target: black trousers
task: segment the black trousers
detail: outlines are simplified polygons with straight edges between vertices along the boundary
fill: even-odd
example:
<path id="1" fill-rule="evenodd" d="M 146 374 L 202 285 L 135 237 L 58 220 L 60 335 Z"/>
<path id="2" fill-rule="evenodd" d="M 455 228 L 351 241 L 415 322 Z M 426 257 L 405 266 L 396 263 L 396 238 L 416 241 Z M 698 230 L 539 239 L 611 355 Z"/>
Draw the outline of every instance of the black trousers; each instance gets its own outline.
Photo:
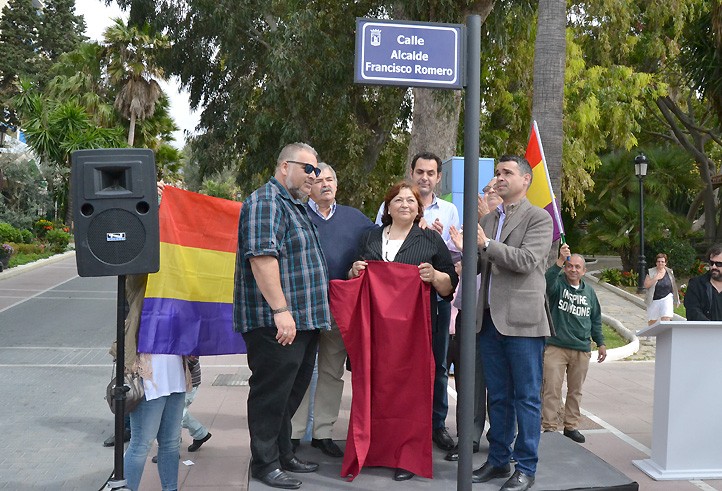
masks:
<path id="1" fill-rule="evenodd" d="M 486 421 L 487 399 L 487 393 L 484 372 L 479 347 L 479 333 L 475 335 L 476 360 L 474 391 L 474 425 L 473 442 L 479 445 Z M 455 321 L 455 334 L 450 341 L 449 354 L 454 360 L 455 367 L 454 374 L 457 384 L 457 390 L 461 383 L 462 377 L 460 368 L 460 357 L 459 334 L 461 327 L 461 310 L 459 310 Z M 456 409 L 457 421 L 457 425 L 459 420 L 460 408 L 458 403 Z"/>
<path id="2" fill-rule="evenodd" d="M 247 349 L 247 361 L 252 374 L 249 380 L 250 391 L 247 402 L 251 452 L 251 475 L 257 478 L 281 467 L 280 463 L 290 461 L 294 456 L 291 443 L 291 419 L 298 408 L 308 387 L 313 373 L 315 356 L 318 342 L 318 330 L 298 331 L 292 344 L 283 347 L 275 338 L 277 331 L 276 327 L 262 327 L 243 334 Z"/>

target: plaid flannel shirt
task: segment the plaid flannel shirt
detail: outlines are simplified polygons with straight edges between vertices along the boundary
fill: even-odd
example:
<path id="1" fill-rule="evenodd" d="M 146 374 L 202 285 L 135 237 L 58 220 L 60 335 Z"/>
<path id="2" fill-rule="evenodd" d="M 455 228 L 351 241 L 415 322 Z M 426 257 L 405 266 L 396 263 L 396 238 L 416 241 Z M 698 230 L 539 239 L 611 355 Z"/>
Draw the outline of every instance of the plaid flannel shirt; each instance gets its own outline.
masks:
<path id="1" fill-rule="evenodd" d="M 325 258 L 322 251 L 316 227 L 309 218 L 304 204 L 291 196 L 288 192 L 274 177 L 269 182 L 252 193 L 244 202 L 240 215 L 238 249 L 236 260 L 234 299 L 234 327 L 237 332 L 244 333 L 257 328 L 275 326 L 271 308 L 264 298 L 253 276 L 249 259 L 258 256 L 273 256 L 279 260 L 281 287 L 298 330 L 331 329 L 328 289 L 329 282 Z"/>

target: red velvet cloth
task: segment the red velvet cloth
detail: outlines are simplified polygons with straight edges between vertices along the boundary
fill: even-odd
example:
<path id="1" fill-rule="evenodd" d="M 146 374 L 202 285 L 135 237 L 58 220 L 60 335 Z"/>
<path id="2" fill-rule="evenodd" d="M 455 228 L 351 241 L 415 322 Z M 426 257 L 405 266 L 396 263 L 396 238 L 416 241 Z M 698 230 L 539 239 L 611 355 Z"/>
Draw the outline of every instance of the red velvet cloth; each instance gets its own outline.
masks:
<path id="1" fill-rule="evenodd" d="M 426 478 L 432 478 L 432 428 L 431 423 L 434 371 L 434 364 L 431 341 L 430 287 L 420 280 L 417 266 L 389 262 L 369 261 L 367 269 L 356 279 L 331 281 L 330 294 L 331 310 L 340 330 L 351 362 L 353 394 L 349 428 L 341 476 L 353 480 L 364 466 L 380 466 L 404 469 Z"/>

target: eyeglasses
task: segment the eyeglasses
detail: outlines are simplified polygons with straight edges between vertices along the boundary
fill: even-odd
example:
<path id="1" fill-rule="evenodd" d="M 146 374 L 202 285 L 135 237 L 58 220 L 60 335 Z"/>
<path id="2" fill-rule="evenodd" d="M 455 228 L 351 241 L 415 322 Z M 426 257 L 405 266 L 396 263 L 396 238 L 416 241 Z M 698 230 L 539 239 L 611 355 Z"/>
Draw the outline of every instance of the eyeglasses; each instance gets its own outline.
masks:
<path id="1" fill-rule="evenodd" d="M 308 174 L 314 173 L 317 178 L 320 174 L 322 170 L 317 167 L 314 167 L 313 165 L 309 163 L 290 160 L 287 160 L 288 163 L 292 163 L 304 166 L 304 171 L 307 175 Z"/>
<path id="2" fill-rule="evenodd" d="M 715 266 L 718 268 L 722 268 L 722 261 L 715 261 L 709 260 L 709 263 L 710 267 Z"/>
<path id="3" fill-rule="evenodd" d="M 490 192 L 495 192 L 495 190 L 493 187 L 489 186 L 485 186 L 482 190 L 483 193 L 486 194 Z"/>

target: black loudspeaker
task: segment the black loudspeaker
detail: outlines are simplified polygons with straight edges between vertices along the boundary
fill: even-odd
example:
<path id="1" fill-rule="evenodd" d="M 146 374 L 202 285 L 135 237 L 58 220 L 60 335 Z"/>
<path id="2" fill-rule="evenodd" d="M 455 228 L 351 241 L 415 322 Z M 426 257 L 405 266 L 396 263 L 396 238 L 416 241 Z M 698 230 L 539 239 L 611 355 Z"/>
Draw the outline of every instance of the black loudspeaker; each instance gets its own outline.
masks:
<path id="1" fill-rule="evenodd" d="M 159 239 L 158 202 L 154 156 L 150 149 L 108 149 L 80 150 L 72 152 L 71 188 L 73 203 L 75 247 L 78 273 L 81 277 L 112 276 L 157 272 L 159 268 Z"/>

